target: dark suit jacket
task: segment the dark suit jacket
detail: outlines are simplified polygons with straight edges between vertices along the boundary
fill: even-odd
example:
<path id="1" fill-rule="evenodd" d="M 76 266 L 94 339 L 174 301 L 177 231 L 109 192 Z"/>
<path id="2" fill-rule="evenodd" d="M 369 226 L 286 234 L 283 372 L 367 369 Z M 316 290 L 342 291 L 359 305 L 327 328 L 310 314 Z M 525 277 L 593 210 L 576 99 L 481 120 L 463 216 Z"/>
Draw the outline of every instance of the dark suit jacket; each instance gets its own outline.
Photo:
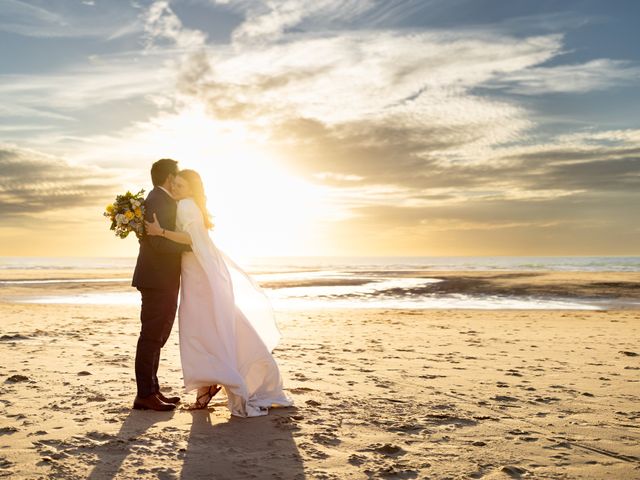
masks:
<path id="1" fill-rule="evenodd" d="M 181 258 L 182 253 L 191 249 L 188 245 L 180 244 L 159 236 L 150 236 L 144 235 L 139 241 L 139 252 L 131 286 L 141 289 L 146 288 L 178 290 L 180 282 Z M 145 217 L 147 221 L 153 222 L 153 214 L 155 213 L 162 228 L 169 230 L 175 230 L 177 203 L 162 189 L 155 187 L 148 195 L 145 201 Z"/>

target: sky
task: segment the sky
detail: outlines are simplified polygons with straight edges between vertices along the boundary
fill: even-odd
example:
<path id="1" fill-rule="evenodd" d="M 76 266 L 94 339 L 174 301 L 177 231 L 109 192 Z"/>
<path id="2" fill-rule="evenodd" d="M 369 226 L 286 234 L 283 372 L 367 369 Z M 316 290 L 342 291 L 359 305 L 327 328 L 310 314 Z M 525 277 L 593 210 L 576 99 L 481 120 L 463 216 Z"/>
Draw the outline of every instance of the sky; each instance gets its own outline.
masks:
<path id="1" fill-rule="evenodd" d="M 116 239 L 101 212 L 120 192 L 151 188 L 149 168 L 156 159 L 171 157 L 202 174 L 215 224 L 213 238 L 220 247 L 235 256 L 287 255 L 640 255 L 640 97 L 639 2 L 632 0 L 500 0 L 136 0 L 0 0 L 0 256 L 133 256 L 138 252 L 135 238 Z"/>

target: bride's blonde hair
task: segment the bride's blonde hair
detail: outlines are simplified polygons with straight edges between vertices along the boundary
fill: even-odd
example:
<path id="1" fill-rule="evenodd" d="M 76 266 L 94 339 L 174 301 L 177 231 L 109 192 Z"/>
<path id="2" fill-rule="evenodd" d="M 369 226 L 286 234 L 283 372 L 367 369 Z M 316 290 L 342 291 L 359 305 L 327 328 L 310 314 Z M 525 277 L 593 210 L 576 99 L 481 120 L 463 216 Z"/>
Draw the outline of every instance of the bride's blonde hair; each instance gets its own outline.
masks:
<path id="1" fill-rule="evenodd" d="M 188 169 L 178 171 L 178 176 L 184 179 L 188 183 L 192 193 L 193 198 L 202 213 L 204 224 L 207 229 L 211 229 L 214 225 L 211 219 L 211 216 L 206 207 L 206 197 L 203 184 L 200 176 L 196 171 Z"/>

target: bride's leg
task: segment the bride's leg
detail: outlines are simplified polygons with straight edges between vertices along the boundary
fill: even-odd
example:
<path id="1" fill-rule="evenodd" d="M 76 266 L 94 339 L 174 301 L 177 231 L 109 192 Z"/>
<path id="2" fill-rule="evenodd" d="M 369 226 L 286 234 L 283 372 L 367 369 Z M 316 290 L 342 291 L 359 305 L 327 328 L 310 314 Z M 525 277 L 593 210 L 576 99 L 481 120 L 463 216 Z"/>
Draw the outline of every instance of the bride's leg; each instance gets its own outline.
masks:
<path id="1" fill-rule="evenodd" d="M 206 387 L 201 387 L 197 389 L 196 395 L 196 399 L 197 399 L 204 395 L 208 393 L 210 387 L 208 386 L 204 386 Z"/>
<path id="2" fill-rule="evenodd" d="M 205 387 L 198 388 L 196 395 L 196 400 L 190 409 L 199 409 L 206 408 L 213 397 L 220 391 L 221 387 L 216 384 Z"/>

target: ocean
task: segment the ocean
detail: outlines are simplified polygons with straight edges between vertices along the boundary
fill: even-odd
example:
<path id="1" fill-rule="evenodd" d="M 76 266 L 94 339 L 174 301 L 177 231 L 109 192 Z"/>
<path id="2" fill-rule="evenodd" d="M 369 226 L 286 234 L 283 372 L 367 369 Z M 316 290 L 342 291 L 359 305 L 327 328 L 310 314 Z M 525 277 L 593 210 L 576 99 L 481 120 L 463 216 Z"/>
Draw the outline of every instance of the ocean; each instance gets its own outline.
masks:
<path id="1" fill-rule="evenodd" d="M 556 294 L 530 294 L 521 289 L 516 292 L 492 291 L 490 287 L 479 290 L 473 277 L 459 279 L 454 272 L 510 272 L 523 276 L 536 272 L 640 272 L 640 257 L 603 257 L 282 257 L 254 258 L 240 263 L 264 289 L 275 309 L 340 308 L 441 309 L 447 308 L 490 309 L 605 309 L 609 299 L 568 293 Z M 139 293 L 129 285 L 136 258 L 68 258 L 0 257 L 0 300 L 30 303 L 120 304 L 139 305 Z M 456 288 L 443 288 L 443 282 L 450 281 L 452 275 L 457 279 Z M 15 272 L 30 273 L 21 276 Z"/>

